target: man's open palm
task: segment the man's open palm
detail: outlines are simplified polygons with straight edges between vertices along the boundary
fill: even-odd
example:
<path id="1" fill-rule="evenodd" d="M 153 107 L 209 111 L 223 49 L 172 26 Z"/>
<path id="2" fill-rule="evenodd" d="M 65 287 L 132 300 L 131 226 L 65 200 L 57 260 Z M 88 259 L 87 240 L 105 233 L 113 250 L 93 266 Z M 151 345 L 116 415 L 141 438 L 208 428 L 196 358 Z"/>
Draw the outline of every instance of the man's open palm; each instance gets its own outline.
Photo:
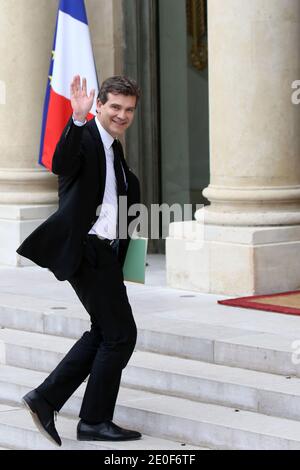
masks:
<path id="1" fill-rule="evenodd" d="M 71 107 L 72 106 L 74 118 L 80 120 L 84 121 L 86 117 L 91 109 L 94 101 L 95 95 L 95 91 L 96 90 L 92 89 L 89 96 L 87 94 L 87 85 L 86 78 L 82 78 L 82 87 L 81 84 L 81 80 L 79 75 L 76 75 L 73 80 L 70 87 Z"/>

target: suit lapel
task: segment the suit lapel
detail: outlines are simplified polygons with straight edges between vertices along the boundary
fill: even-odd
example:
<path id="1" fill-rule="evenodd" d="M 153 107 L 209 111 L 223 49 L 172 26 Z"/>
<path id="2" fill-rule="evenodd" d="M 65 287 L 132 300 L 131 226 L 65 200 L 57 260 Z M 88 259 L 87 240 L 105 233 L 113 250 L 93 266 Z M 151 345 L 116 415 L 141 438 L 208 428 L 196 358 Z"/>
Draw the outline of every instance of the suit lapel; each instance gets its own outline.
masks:
<path id="1" fill-rule="evenodd" d="M 99 131 L 94 118 L 87 123 L 87 128 L 91 135 L 95 144 L 95 150 L 97 158 L 96 159 L 98 165 L 99 183 L 100 195 L 99 193 L 100 202 L 102 203 L 104 193 L 106 176 L 106 161 L 104 148 L 103 143 L 101 139 Z"/>
<path id="2" fill-rule="evenodd" d="M 106 176 L 106 160 L 104 148 L 98 128 L 95 122 L 96 117 L 87 123 L 87 127 L 92 137 L 95 144 L 95 149 L 97 156 L 96 160 L 97 160 L 100 177 L 99 182 L 100 188 L 100 192 L 99 196 L 100 200 L 100 203 L 102 203 L 104 193 Z M 123 149 L 122 145 L 120 145 L 121 155 L 120 155 L 123 168 L 125 172 L 126 178 L 128 185 L 130 180 L 131 180 L 130 173 L 127 163 L 124 156 Z"/>
<path id="3" fill-rule="evenodd" d="M 126 161 L 124 156 L 123 147 L 121 143 L 120 144 L 120 155 L 121 161 L 125 174 L 125 175 L 128 182 L 129 174 L 128 176 L 129 170 L 129 169 Z"/>

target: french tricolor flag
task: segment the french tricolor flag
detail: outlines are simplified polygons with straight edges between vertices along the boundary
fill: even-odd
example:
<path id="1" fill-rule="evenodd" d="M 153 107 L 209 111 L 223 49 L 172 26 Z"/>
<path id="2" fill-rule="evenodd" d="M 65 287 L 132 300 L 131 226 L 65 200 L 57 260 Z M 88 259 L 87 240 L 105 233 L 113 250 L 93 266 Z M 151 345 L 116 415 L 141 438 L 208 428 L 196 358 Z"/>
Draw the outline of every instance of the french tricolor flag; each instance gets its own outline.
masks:
<path id="1" fill-rule="evenodd" d="M 57 143 L 65 126 L 71 115 L 72 111 L 70 100 L 70 85 L 74 76 L 79 75 L 87 79 L 88 90 L 95 89 L 96 97 L 98 93 L 98 82 L 85 7 L 84 0 L 60 0 L 57 17 L 55 33 L 44 106 L 39 157 L 39 163 L 51 170 L 53 154 Z M 96 104 L 95 102 L 87 119 L 93 118 L 96 113 Z"/>

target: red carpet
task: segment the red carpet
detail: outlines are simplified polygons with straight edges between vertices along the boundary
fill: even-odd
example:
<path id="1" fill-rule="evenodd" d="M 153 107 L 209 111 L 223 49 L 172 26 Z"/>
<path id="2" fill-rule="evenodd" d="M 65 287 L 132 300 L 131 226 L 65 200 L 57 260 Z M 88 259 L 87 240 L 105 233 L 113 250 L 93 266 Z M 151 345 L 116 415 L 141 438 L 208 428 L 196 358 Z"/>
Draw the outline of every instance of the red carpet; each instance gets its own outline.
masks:
<path id="1" fill-rule="evenodd" d="M 240 307 L 244 308 L 261 310 L 280 313 L 287 314 L 296 315 L 300 315 L 300 291 L 291 291 L 282 293 L 266 295 L 243 297 L 218 301 L 219 304 L 230 306 Z"/>

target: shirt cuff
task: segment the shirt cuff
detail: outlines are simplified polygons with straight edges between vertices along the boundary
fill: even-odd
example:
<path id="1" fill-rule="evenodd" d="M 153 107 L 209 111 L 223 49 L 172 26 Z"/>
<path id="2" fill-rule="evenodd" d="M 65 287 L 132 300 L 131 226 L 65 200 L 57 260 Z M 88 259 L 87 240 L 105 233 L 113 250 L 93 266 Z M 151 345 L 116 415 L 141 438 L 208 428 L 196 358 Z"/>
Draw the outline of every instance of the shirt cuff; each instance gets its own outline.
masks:
<path id="1" fill-rule="evenodd" d="M 72 116 L 73 121 L 76 126 L 81 127 L 86 124 L 87 120 L 84 121 L 86 122 L 77 121 L 79 120 L 74 120 L 74 117 Z"/>

